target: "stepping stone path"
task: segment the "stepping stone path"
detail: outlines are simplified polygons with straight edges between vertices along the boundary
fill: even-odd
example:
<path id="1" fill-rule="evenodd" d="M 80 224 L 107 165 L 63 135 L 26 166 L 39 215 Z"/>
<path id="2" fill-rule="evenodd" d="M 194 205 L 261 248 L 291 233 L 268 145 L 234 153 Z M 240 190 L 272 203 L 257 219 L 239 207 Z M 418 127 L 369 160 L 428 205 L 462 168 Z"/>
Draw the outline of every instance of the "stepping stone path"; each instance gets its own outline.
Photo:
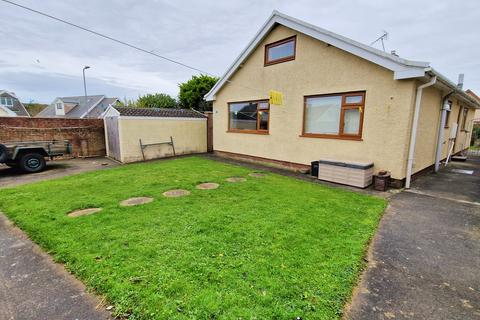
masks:
<path id="1" fill-rule="evenodd" d="M 260 177 L 264 177 L 267 175 L 263 173 L 259 173 L 253 172 L 255 173 L 249 173 L 249 176 L 253 177 L 262 178 Z"/>
<path id="2" fill-rule="evenodd" d="M 150 197 L 134 197 L 121 201 L 120 204 L 122 206 L 133 206 L 143 204 L 145 204 L 153 201 L 154 199 Z"/>
<path id="3" fill-rule="evenodd" d="M 241 177 L 229 177 L 231 178 L 227 178 L 226 181 L 229 182 L 235 183 L 238 182 L 242 182 L 246 181 L 246 179 Z"/>
<path id="4" fill-rule="evenodd" d="M 217 189 L 219 186 L 219 184 L 215 183 L 203 183 L 196 186 L 197 189 L 205 190 L 212 189 Z"/>
<path id="5" fill-rule="evenodd" d="M 86 209 L 76 210 L 69 213 L 68 214 L 69 217 L 77 217 L 81 216 L 90 215 L 98 212 L 102 210 L 102 208 L 88 208 Z"/>
<path id="6" fill-rule="evenodd" d="M 190 194 L 190 191 L 182 189 L 175 189 L 164 192 L 163 195 L 166 197 L 178 197 L 185 196 Z"/>

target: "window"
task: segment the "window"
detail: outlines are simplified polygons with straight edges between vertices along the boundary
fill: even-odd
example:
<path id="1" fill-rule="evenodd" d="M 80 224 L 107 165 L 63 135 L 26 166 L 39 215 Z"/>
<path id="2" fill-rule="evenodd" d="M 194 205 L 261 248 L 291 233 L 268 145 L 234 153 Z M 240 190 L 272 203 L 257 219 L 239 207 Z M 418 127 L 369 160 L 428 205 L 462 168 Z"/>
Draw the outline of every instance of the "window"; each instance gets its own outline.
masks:
<path id="1" fill-rule="evenodd" d="M 463 107 L 462 112 L 462 117 L 461 130 L 466 131 L 467 127 L 466 129 L 467 122 L 466 122 L 468 114 L 468 108 Z"/>
<path id="2" fill-rule="evenodd" d="M 63 107 L 62 103 L 56 103 L 56 108 L 59 110 L 61 110 Z"/>
<path id="3" fill-rule="evenodd" d="M 267 134 L 269 129 L 269 105 L 268 100 L 264 100 L 260 101 L 253 101 L 229 103 L 229 131 L 235 132 L 254 133 Z"/>
<path id="4" fill-rule="evenodd" d="M 14 99 L 10 97 L 0 97 L 0 105 L 9 106 L 13 106 Z"/>
<path id="5" fill-rule="evenodd" d="M 449 128 L 449 125 L 450 115 L 452 111 L 452 101 L 448 101 L 449 109 L 448 111 L 447 109 L 445 123 L 444 128 Z"/>
<path id="6" fill-rule="evenodd" d="M 265 46 L 265 66 L 288 61 L 295 59 L 296 43 L 296 36 L 294 36 L 289 38 L 272 43 Z"/>
<path id="7" fill-rule="evenodd" d="M 337 94 L 327 95 L 309 96 L 305 97 L 304 108 L 304 119 L 303 132 L 302 136 L 311 137 L 337 138 L 344 139 L 360 140 L 362 134 L 363 116 L 365 100 L 365 92 L 358 92 L 356 93 Z"/>

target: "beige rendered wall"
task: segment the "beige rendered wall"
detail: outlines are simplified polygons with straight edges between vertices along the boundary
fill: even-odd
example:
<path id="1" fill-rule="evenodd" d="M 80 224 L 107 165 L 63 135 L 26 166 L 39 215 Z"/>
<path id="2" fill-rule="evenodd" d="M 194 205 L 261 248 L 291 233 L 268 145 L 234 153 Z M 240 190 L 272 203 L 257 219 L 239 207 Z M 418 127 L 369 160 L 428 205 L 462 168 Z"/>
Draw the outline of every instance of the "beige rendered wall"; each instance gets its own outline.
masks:
<path id="1" fill-rule="evenodd" d="M 194 153 L 202 153 L 207 151 L 207 136 L 206 119 L 169 119 L 149 118 L 127 119 L 119 117 L 119 126 L 121 149 L 121 162 L 125 163 L 139 161 L 143 160 L 139 142 L 141 138 L 143 144 L 166 142 L 170 141 L 170 136 L 172 136 L 174 141 L 175 149 L 177 155 Z M 174 156 L 171 146 L 167 145 L 149 147 L 144 150 L 146 159 L 152 159 L 170 156 Z"/>
<path id="2" fill-rule="evenodd" d="M 469 107 L 468 111 L 466 123 L 465 130 L 462 130 L 461 126 L 462 122 L 462 119 L 463 115 L 460 116 L 456 142 L 454 149 L 454 153 L 461 151 L 469 147 L 470 145 L 472 130 L 472 126 L 473 126 L 472 122 L 475 116 L 475 109 Z M 464 106 L 464 105 L 460 103 L 459 106 Z M 459 112 L 461 112 L 461 108 L 459 108 Z M 455 120 L 457 119 L 456 117 Z"/>
<path id="3" fill-rule="evenodd" d="M 449 145 L 449 139 L 451 130 L 453 130 L 454 123 L 458 123 L 456 143 L 455 142 L 453 153 L 456 153 L 465 149 L 469 147 L 470 139 L 471 139 L 472 121 L 475 115 L 475 109 L 470 108 L 467 115 L 466 130 L 462 130 L 461 127 L 463 114 L 462 113 L 462 109 L 465 104 L 459 101 L 455 98 L 450 99 L 452 102 L 452 109 L 447 126 L 444 130 L 444 135 L 442 153 L 442 159 L 447 157 Z"/>
<path id="4" fill-rule="evenodd" d="M 277 26 L 267 37 L 257 50 L 253 52 L 244 65 L 231 79 L 234 83 L 229 83 L 217 94 L 214 103 L 214 150 L 236 153 L 309 165 L 311 161 L 324 158 L 340 160 L 361 161 L 372 161 L 375 165 L 375 171 L 382 169 L 390 170 L 394 178 L 401 179 L 405 177 L 406 156 L 405 150 L 408 146 L 411 115 L 414 99 L 415 81 L 394 81 L 392 72 L 367 61 L 283 26 Z M 301 137 L 303 117 L 303 100 L 305 95 L 340 93 L 351 91 L 366 91 L 366 101 L 364 113 L 363 140 L 359 141 Z M 285 100 L 282 106 L 271 105 L 269 135 L 263 135 L 226 132 L 228 128 L 228 102 L 262 99 L 266 99 L 271 89 L 283 92 Z M 264 67 L 264 45 L 293 35 L 297 35 L 296 60 Z"/>
<path id="5" fill-rule="evenodd" d="M 428 87 L 423 91 L 415 149 L 413 173 L 417 172 L 434 164 L 435 159 L 437 142 L 440 123 L 441 111 L 441 106 L 443 102 L 443 93 L 438 89 L 434 87 Z M 444 129 L 442 144 L 442 159 L 446 158 L 448 154 L 450 133 L 454 126 L 454 123 L 458 123 L 456 141 L 454 147 L 453 154 L 466 149 L 469 145 L 471 134 L 471 124 L 475 111 L 473 108 L 468 110 L 466 130 L 461 130 L 462 116 L 461 111 L 464 104 L 458 101 L 454 96 L 448 99 L 452 102 L 452 107 L 448 121 Z M 406 146 L 406 152 L 408 152 L 408 143 Z M 419 81 L 416 85 L 420 85 Z"/>
<path id="6" fill-rule="evenodd" d="M 417 133 L 417 138 L 415 146 L 414 161 L 413 171 L 414 173 L 434 164 L 435 158 L 438 133 L 440 122 L 442 98 L 442 92 L 434 87 L 428 87 L 423 90 Z M 445 132 L 445 137 L 448 141 L 448 132 Z M 406 154 L 408 154 L 408 149 L 406 149 Z M 419 86 L 421 83 L 417 83 Z"/>

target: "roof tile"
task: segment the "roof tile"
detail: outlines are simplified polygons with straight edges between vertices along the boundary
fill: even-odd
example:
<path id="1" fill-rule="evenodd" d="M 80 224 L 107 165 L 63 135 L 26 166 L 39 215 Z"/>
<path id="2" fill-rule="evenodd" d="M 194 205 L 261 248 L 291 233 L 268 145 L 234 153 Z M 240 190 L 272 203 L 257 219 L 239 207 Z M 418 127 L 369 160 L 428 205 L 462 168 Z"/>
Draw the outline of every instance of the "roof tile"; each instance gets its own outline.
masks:
<path id="1" fill-rule="evenodd" d="M 191 109 L 162 108 L 143 108 L 121 107 L 116 107 L 114 108 L 120 112 L 120 116 L 139 117 L 160 117 L 183 118 L 206 118 L 206 116 L 201 113 Z"/>

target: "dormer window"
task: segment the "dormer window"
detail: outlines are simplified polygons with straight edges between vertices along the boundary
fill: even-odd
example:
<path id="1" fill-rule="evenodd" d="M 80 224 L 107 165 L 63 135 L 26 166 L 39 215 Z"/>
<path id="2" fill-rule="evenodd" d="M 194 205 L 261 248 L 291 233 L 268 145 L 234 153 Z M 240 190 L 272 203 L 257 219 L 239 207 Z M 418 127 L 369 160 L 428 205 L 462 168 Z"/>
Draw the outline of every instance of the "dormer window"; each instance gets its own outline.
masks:
<path id="1" fill-rule="evenodd" d="M 56 101 L 54 105 L 55 109 L 55 113 L 57 116 L 61 116 L 65 115 L 65 110 L 64 103 L 61 101 L 57 102 Z"/>
<path id="2" fill-rule="evenodd" d="M 290 61 L 295 59 L 296 43 L 296 35 L 273 43 L 267 44 L 265 47 L 265 66 Z"/>
<path id="3" fill-rule="evenodd" d="M 14 102 L 14 99 L 10 97 L 0 97 L 0 105 L 12 107 Z"/>

